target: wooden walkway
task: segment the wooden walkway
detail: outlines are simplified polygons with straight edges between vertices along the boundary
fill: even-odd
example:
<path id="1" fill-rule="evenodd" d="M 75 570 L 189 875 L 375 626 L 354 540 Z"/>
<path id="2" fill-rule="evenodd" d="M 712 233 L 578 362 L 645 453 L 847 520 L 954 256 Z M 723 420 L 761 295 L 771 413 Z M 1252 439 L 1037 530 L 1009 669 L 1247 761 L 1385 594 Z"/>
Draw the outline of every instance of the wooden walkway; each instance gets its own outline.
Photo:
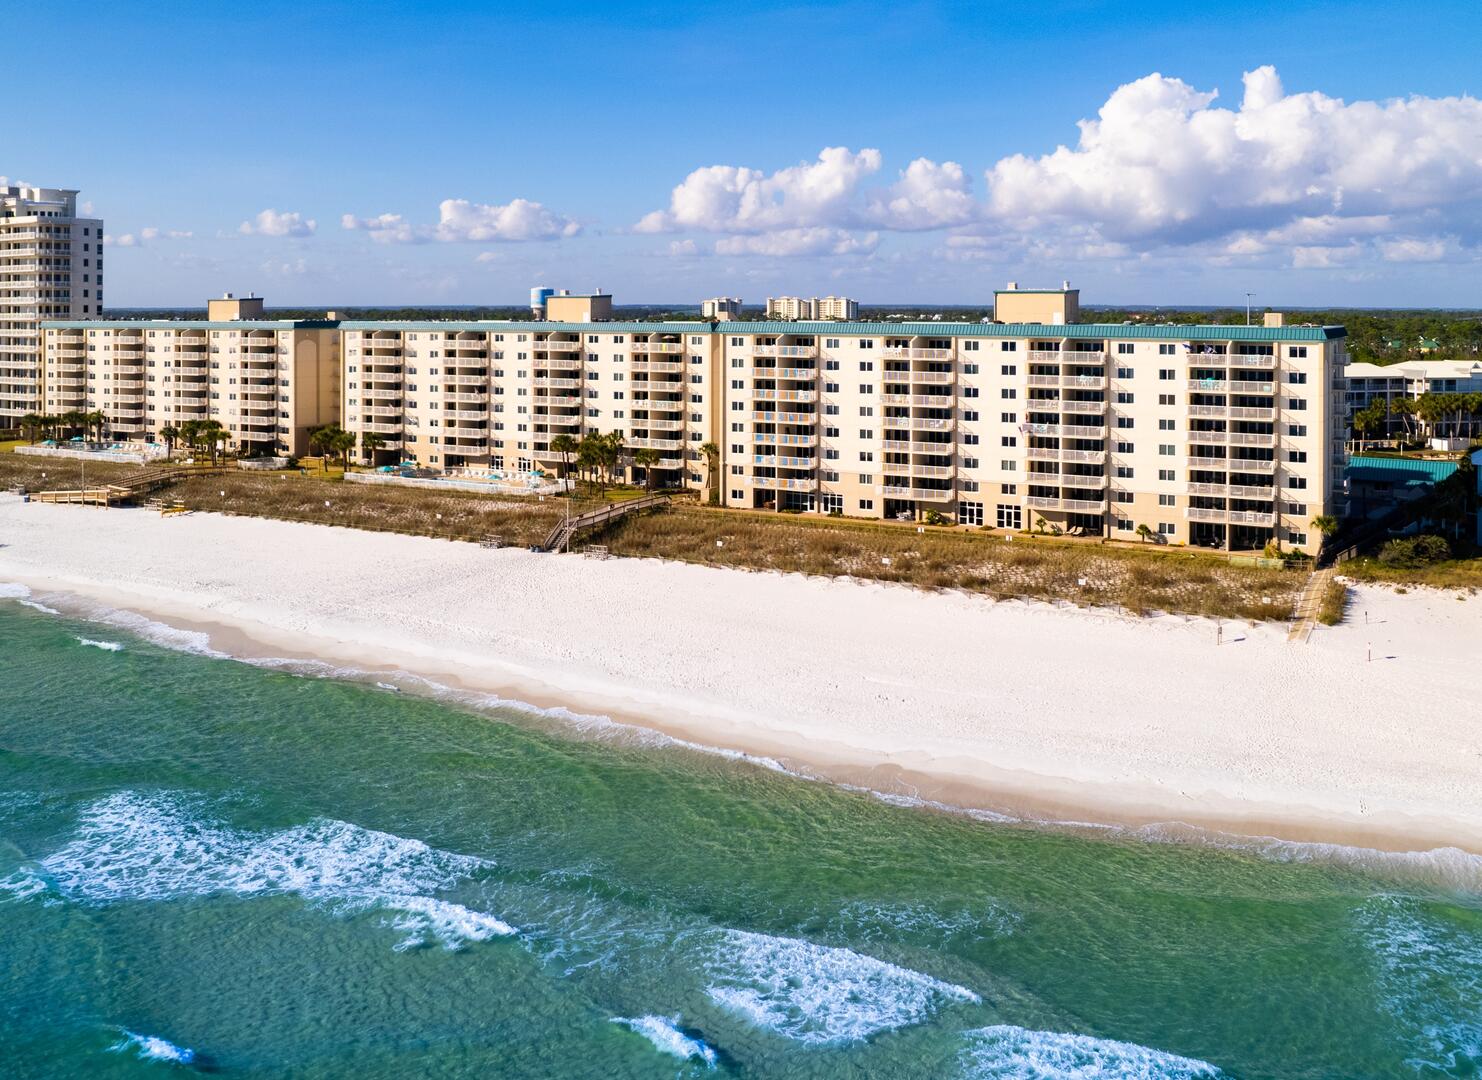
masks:
<path id="1" fill-rule="evenodd" d="M 540 548 L 547 552 L 559 552 L 568 550 L 571 541 L 579 531 L 603 527 L 630 514 L 669 506 L 669 495 L 655 494 L 624 502 L 610 504 L 564 520 L 555 526 Z"/>
<path id="2" fill-rule="evenodd" d="M 1332 567 L 1314 572 L 1309 578 L 1296 604 L 1293 620 L 1287 639 L 1289 643 L 1305 643 L 1311 636 L 1327 585 L 1331 582 L 1336 572 Z"/>
<path id="3" fill-rule="evenodd" d="M 129 501 L 138 496 L 192 476 L 219 474 L 227 470 L 217 466 L 179 466 L 147 469 L 127 474 L 110 483 L 93 488 L 48 490 L 35 493 L 32 497 L 40 502 L 108 506 Z"/>

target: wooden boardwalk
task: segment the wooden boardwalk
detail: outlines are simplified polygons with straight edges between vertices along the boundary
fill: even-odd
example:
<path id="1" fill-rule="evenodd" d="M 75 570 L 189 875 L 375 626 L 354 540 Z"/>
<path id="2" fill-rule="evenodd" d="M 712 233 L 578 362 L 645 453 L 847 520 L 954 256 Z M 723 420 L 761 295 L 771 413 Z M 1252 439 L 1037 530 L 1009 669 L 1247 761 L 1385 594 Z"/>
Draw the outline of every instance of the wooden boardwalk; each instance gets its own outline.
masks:
<path id="1" fill-rule="evenodd" d="M 1311 636 L 1327 585 L 1331 582 L 1336 572 L 1332 567 L 1314 572 L 1309 578 L 1296 604 L 1293 620 L 1287 639 L 1289 643 L 1305 643 Z"/>
<path id="2" fill-rule="evenodd" d="M 571 541 L 578 532 L 594 528 L 599 528 L 630 514 L 669 506 L 669 495 L 655 494 L 629 501 L 609 504 L 564 520 L 556 525 L 541 546 L 542 551 L 557 552 L 568 550 Z"/>
<path id="3" fill-rule="evenodd" d="M 138 496 L 153 491 L 182 479 L 194 476 L 217 474 L 226 471 L 222 466 L 178 466 L 147 469 L 127 474 L 110 483 L 88 488 L 47 490 L 32 495 L 38 502 L 93 505 L 107 507 L 132 500 Z"/>

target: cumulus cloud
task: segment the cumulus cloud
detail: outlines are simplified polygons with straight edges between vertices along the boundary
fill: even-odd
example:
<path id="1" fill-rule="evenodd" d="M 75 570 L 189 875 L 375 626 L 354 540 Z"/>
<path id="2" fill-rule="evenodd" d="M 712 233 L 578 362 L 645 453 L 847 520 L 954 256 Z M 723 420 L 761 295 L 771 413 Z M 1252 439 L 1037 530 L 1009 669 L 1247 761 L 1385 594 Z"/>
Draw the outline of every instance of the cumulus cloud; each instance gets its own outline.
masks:
<path id="1" fill-rule="evenodd" d="M 580 223 L 555 213 L 540 203 L 516 197 L 507 204 L 481 204 L 462 199 L 445 199 L 439 205 L 439 219 L 436 224 L 416 225 L 409 222 L 401 215 L 387 213 L 371 218 L 359 218 L 352 214 L 344 214 L 341 219 L 342 229 L 368 232 L 373 240 L 383 243 L 472 242 L 511 242 L 558 239 L 577 235 L 581 230 Z"/>
<path id="2" fill-rule="evenodd" d="M 918 158 L 910 163 L 896 184 L 882 191 L 867 193 L 864 218 L 884 228 L 899 230 L 927 230 L 966 224 L 978 216 L 979 208 L 971 192 L 971 181 L 962 166 L 950 161 L 938 164 L 926 158 Z"/>
<path id="3" fill-rule="evenodd" d="M 270 208 L 262 211 L 251 221 L 243 221 L 237 230 L 243 235 L 255 235 L 277 237 L 302 237 L 311 235 L 316 231 L 317 225 L 316 220 L 304 218 L 299 212 L 280 212 L 275 209 Z"/>
<path id="4" fill-rule="evenodd" d="M 105 234 L 103 238 L 104 245 L 124 248 L 141 247 L 151 242 L 162 238 L 175 240 L 192 238 L 194 234 L 188 230 L 166 230 L 155 227 L 143 227 L 137 233 Z"/>
<path id="5" fill-rule="evenodd" d="M 1155 73 L 1116 89 L 1093 119 L 1081 121 L 1078 144 L 1036 157 L 1013 154 L 988 169 L 987 215 L 998 227 L 1037 232 L 1075 225 L 1139 250 L 1221 241 L 1235 253 L 1289 252 L 1294 266 L 1323 267 L 1349 263 L 1376 248 L 1352 241 L 1399 231 L 1427 243 L 1426 219 L 1439 213 L 1466 221 L 1473 243 L 1482 236 L 1482 102 L 1468 96 L 1347 102 L 1316 92 L 1287 94 L 1275 69 L 1267 66 L 1245 73 L 1243 97 L 1237 109 L 1217 107 L 1218 90 L 1201 91 L 1178 79 Z"/>

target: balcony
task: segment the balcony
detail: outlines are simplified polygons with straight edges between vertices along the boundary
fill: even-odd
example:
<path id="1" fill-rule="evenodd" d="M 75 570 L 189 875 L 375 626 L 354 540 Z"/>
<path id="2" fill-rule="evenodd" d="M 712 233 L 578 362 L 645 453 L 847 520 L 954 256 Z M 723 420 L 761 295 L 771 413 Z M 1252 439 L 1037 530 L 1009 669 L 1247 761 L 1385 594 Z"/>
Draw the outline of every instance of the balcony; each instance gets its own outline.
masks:
<path id="1" fill-rule="evenodd" d="M 953 354 L 951 349 L 927 348 L 915 348 L 898 347 L 882 349 L 881 355 L 885 359 L 912 359 L 936 361 L 951 361 Z"/>
<path id="2" fill-rule="evenodd" d="M 1268 369 L 1275 368 L 1275 356 L 1247 355 L 1236 354 L 1228 357 L 1229 367 Z"/>
<path id="3" fill-rule="evenodd" d="M 756 400 L 766 400 L 787 401 L 803 403 L 813 403 L 817 398 L 817 392 L 809 390 L 791 390 L 757 389 L 752 391 L 752 397 Z"/>
<path id="4" fill-rule="evenodd" d="M 810 470 L 814 469 L 817 463 L 812 458 L 769 455 L 753 455 L 753 465 L 759 465 L 795 469 Z"/>
<path id="5" fill-rule="evenodd" d="M 955 379 L 954 373 L 950 372 L 920 371 L 911 371 L 910 376 L 910 382 L 914 384 L 941 385 L 951 384 Z"/>
<path id="6" fill-rule="evenodd" d="M 776 433 L 756 433 L 752 440 L 755 444 L 766 446 L 771 445 L 815 447 L 818 443 L 818 436 L 809 434 L 805 435 L 782 434 Z"/>
<path id="7" fill-rule="evenodd" d="M 1230 393 L 1234 394 L 1259 396 L 1264 397 L 1271 396 L 1275 391 L 1275 384 L 1270 382 L 1262 382 L 1243 380 L 1231 380 L 1228 384 Z"/>
<path id="8" fill-rule="evenodd" d="M 533 380 L 535 388 L 576 389 L 582 387 L 582 380 L 571 378 L 542 378 L 538 377 Z"/>
<path id="9" fill-rule="evenodd" d="M 951 456 L 955 449 L 955 444 L 950 441 L 913 441 L 908 444 L 911 453 L 939 456 Z"/>
<path id="10" fill-rule="evenodd" d="M 1184 510 L 1186 519 L 1194 521 L 1225 523 L 1227 511 L 1223 510 L 1217 510 L 1195 507 L 1189 507 Z"/>
<path id="11" fill-rule="evenodd" d="M 667 450 L 679 450 L 683 448 L 683 440 L 673 439 L 647 438 L 627 439 L 627 445 L 636 448 L 647 448 Z"/>
<path id="12" fill-rule="evenodd" d="M 679 361 L 665 361 L 633 359 L 629 362 L 631 370 L 635 372 L 670 373 L 682 373 L 685 367 L 684 363 Z"/>
<path id="13" fill-rule="evenodd" d="M 401 417 L 403 413 L 402 409 L 398 407 L 382 406 L 362 406 L 361 411 L 364 415 L 371 416 Z"/>
<path id="14" fill-rule="evenodd" d="M 1075 375 L 1062 374 L 1059 378 L 1059 384 L 1062 388 L 1105 391 L 1108 384 L 1107 378 L 1103 376 Z"/>
<path id="15" fill-rule="evenodd" d="M 1275 420 L 1275 410 L 1270 408 L 1257 408 L 1238 406 L 1230 406 L 1229 411 L 1230 418 L 1264 421 Z"/>
<path id="16" fill-rule="evenodd" d="M 471 403 L 486 403 L 488 399 L 488 393 L 445 392 L 441 396 L 442 402 Z"/>
<path id="17" fill-rule="evenodd" d="M 1274 473 L 1277 463 L 1271 459 L 1229 458 L 1229 471 L 1234 472 L 1261 473 Z"/>
<path id="18" fill-rule="evenodd" d="M 951 477 L 955 469 L 951 466 L 919 465 L 913 463 L 910 467 L 910 475 L 918 477 L 941 478 Z"/>
<path id="19" fill-rule="evenodd" d="M 681 354 L 685 351 L 683 344 L 672 342 L 645 342 L 633 341 L 630 346 L 630 352 L 635 353 L 662 354 Z M 774 353 L 764 353 L 759 349 L 755 351 L 760 355 L 779 355 Z"/>
<path id="20" fill-rule="evenodd" d="M 1060 375 L 1029 374 L 1027 377 L 1027 384 L 1031 387 L 1056 388 L 1060 386 Z"/>
<path id="21" fill-rule="evenodd" d="M 658 411 L 669 413 L 682 412 L 685 404 L 682 400 L 676 400 L 648 397 L 650 398 L 636 398 L 632 400 L 632 408 L 637 409 L 646 409 L 651 412 Z"/>
<path id="22" fill-rule="evenodd" d="M 1060 406 L 1061 413 L 1082 414 L 1103 414 L 1107 411 L 1108 403 L 1104 401 L 1061 401 Z"/>
<path id="23" fill-rule="evenodd" d="M 807 358 L 813 358 L 819 355 L 818 345 L 753 345 L 750 351 L 755 356 L 765 356 Z"/>
<path id="24" fill-rule="evenodd" d="M 550 352 L 581 352 L 584 345 L 579 341 L 549 339 L 535 341 L 532 346 L 534 350 L 539 351 L 544 350 Z M 639 343 L 635 343 L 634 348 L 636 349 Z"/>
<path id="25" fill-rule="evenodd" d="M 442 382 L 446 385 L 487 387 L 490 378 L 487 373 L 479 374 L 457 374 L 449 372 L 442 375 Z M 540 385 L 543 380 L 537 379 L 535 384 Z"/>
<path id="26" fill-rule="evenodd" d="M 775 377 L 786 380 L 801 381 L 815 381 L 819 375 L 816 368 L 782 368 L 775 371 Z"/>
<path id="27" fill-rule="evenodd" d="M 537 358 L 531 361 L 534 369 L 567 370 L 579 370 L 582 364 L 580 358 L 561 357 Z"/>
<path id="28" fill-rule="evenodd" d="M 1206 379 L 1193 379 L 1187 380 L 1186 387 L 1188 391 L 1202 393 L 1225 393 L 1229 386 L 1228 380 L 1210 378 Z"/>
<path id="29" fill-rule="evenodd" d="M 915 417 L 910 419 L 909 429 L 915 431 L 944 431 L 952 429 L 954 421 L 950 419 L 944 419 Z"/>
<path id="30" fill-rule="evenodd" d="M 1263 527 L 1272 527 L 1275 523 L 1275 515 L 1273 514 L 1244 511 L 1229 511 L 1228 520 L 1233 524 L 1242 524 Z"/>
<path id="31" fill-rule="evenodd" d="M 634 428 L 645 428 L 651 430 L 665 430 L 669 431 L 682 430 L 684 426 L 684 421 L 663 419 L 646 419 L 638 417 L 633 417 L 630 422 Z"/>
<path id="32" fill-rule="evenodd" d="M 810 412 L 797 412 L 770 410 L 754 407 L 753 412 L 753 419 L 758 422 L 798 425 L 813 425 L 818 419 L 818 415 Z"/>

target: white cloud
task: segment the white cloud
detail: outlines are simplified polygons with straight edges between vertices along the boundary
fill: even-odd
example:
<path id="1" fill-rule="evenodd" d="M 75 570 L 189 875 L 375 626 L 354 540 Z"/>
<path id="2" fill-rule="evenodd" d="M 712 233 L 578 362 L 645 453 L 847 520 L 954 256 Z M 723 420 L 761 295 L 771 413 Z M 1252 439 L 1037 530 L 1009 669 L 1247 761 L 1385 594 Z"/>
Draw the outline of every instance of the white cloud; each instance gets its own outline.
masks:
<path id="1" fill-rule="evenodd" d="M 671 241 L 668 246 L 668 254 L 675 257 L 694 256 L 700 252 L 694 239 L 687 239 Z"/>
<path id="2" fill-rule="evenodd" d="M 175 240 L 192 238 L 194 234 L 188 230 L 164 230 L 157 227 L 143 227 L 137 233 L 105 234 L 103 240 L 104 245 L 124 248 L 141 247 L 148 243 L 162 238 Z"/>
<path id="3" fill-rule="evenodd" d="M 1460 246 L 1455 237 L 1402 237 L 1379 241 L 1377 245 L 1383 258 L 1391 262 L 1436 262 L 1452 260 L 1461 254 Z"/>
<path id="4" fill-rule="evenodd" d="M 291 261 L 277 261 L 269 260 L 262 263 L 260 269 L 264 274 L 281 277 L 294 277 L 306 275 L 310 269 L 306 259 L 301 257 Z"/>
<path id="5" fill-rule="evenodd" d="M 878 246 L 879 234 L 874 232 L 858 235 L 845 230 L 822 227 L 778 230 L 759 234 L 723 237 L 715 243 L 715 252 L 722 255 L 802 256 L 857 254 L 867 254 Z"/>
<path id="6" fill-rule="evenodd" d="M 693 229 L 712 232 L 753 233 L 823 224 L 842 224 L 848 217 L 860 180 L 880 169 L 880 151 L 866 148 L 857 154 L 844 147 L 824 148 L 817 161 L 784 168 L 769 175 L 747 167 L 716 165 L 696 169 L 672 190 L 668 209 L 648 213 L 635 227 L 635 231 L 648 233 Z"/>
<path id="7" fill-rule="evenodd" d="M 884 228 L 900 230 L 927 230 L 966 224 L 977 216 L 979 208 L 972 195 L 970 178 L 959 164 L 950 161 L 938 164 L 926 158 L 918 158 L 910 163 L 896 184 L 885 190 L 868 194 L 864 217 Z"/>
<path id="8" fill-rule="evenodd" d="M 386 213 L 373 218 L 359 218 L 352 214 L 344 214 L 341 219 L 342 229 L 367 231 L 375 241 L 384 243 L 473 242 L 550 240 L 574 236 L 581 232 L 580 223 L 555 213 L 538 202 L 517 198 L 506 204 L 480 204 L 461 199 L 445 199 L 439 205 L 439 221 L 434 225 L 413 225 L 401 215 Z"/>
<path id="9" fill-rule="evenodd" d="M 1403 230 L 1438 212 L 1466 219 L 1474 239 L 1482 237 L 1482 101 L 1467 97 L 1345 102 L 1316 92 L 1287 94 L 1274 68 L 1268 66 L 1246 73 L 1239 109 L 1216 108 L 1217 91 L 1204 91 L 1156 73 L 1116 89 L 1094 119 L 1080 122 L 1079 143 L 1038 157 L 1016 155 L 999 160 L 987 173 L 989 215 L 997 227 L 1035 233 L 1075 225 L 1146 251 L 1162 245 L 1192 245 L 1221 238 L 1252 253 L 1261 244 L 1289 249 L 1295 266 L 1326 266 L 1354 258 L 1344 240 Z"/>
<path id="10" fill-rule="evenodd" d="M 282 212 L 269 208 L 258 213 L 254 220 L 242 222 L 238 230 L 242 235 L 256 235 L 278 237 L 302 237 L 311 235 L 316 231 L 317 225 L 316 220 L 304 218 L 299 212 Z"/>

